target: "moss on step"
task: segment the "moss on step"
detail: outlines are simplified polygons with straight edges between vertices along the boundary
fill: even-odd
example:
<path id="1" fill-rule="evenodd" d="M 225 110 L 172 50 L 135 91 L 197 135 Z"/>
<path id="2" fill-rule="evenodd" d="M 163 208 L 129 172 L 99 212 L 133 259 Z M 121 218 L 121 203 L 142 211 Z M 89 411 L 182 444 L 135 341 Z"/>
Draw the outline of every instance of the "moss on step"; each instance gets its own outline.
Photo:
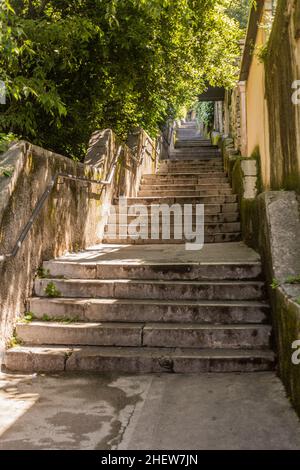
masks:
<path id="1" fill-rule="evenodd" d="M 49 282 L 44 290 L 45 294 L 49 297 L 59 297 L 61 296 L 61 292 L 57 289 L 56 285 L 52 282 Z"/>

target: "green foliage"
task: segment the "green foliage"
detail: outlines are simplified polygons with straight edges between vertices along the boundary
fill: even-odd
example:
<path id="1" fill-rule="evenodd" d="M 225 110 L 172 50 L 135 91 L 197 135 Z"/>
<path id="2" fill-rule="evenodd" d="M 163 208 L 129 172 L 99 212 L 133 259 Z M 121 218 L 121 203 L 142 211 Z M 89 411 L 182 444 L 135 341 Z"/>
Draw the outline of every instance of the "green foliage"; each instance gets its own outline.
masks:
<path id="1" fill-rule="evenodd" d="M 45 322 L 59 322 L 64 324 L 68 324 L 72 323 L 77 322 L 79 321 L 79 317 L 77 316 L 71 318 L 66 316 L 58 317 L 50 317 L 49 315 L 45 314 L 44 313 L 41 320 Z"/>
<path id="2" fill-rule="evenodd" d="M 0 133 L 0 153 L 5 152 L 8 148 L 10 143 L 17 139 L 17 136 L 12 133 Z"/>
<path id="3" fill-rule="evenodd" d="M 285 281 L 286 283 L 291 284 L 300 284 L 300 275 L 296 275 L 298 276 L 288 276 L 288 277 Z"/>
<path id="4" fill-rule="evenodd" d="M 196 111 L 196 115 L 198 122 L 203 122 L 207 127 L 208 128 L 212 128 L 214 120 L 214 103 L 212 102 L 197 102 L 194 107 L 195 111 Z"/>
<path id="5" fill-rule="evenodd" d="M 23 341 L 17 336 L 16 330 L 14 330 L 13 336 L 11 338 L 8 344 L 8 347 L 11 348 L 22 345 Z"/>
<path id="6" fill-rule="evenodd" d="M 227 15 L 231 0 L 33 0 L 11 0 L 11 6 L 6 0 L 0 13 L 1 35 L 0 79 L 5 82 L 7 93 L 7 104 L 0 107 L 0 132 L 16 134 L 20 137 L 69 156 L 83 158 L 90 135 L 97 128 L 112 127 L 120 137 L 125 137 L 135 126 L 142 126 L 153 137 L 168 118 L 175 118 L 183 105 L 190 105 L 208 80 L 212 85 L 230 86 L 237 77 L 236 56 L 240 53 L 237 42 L 241 34 L 237 21 Z"/>
<path id="7" fill-rule="evenodd" d="M 48 278 L 50 274 L 50 271 L 45 269 L 43 266 L 39 266 L 41 267 L 38 267 L 37 272 L 37 276 L 40 278 Z"/>
<path id="8" fill-rule="evenodd" d="M 273 278 L 272 283 L 270 285 L 272 289 L 275 289 L 280 286 L 280 283 L 277 279 Z"/>
<path id="9" fill-rule="evenodd" d="M 57 288 L 53 282 L 49 282 L 46 287 L 44 291 L 45 293 L 48 297 L 60 297 L 61 295 L 61 293 Z"/>
<path id="10" fill-rule="evenodd" d="M 241 28 L 246 29 L 247 26 L 250 7 L 254 2 L 253 0 L 233 0 L 228 8 L 227 12 L 230 16 L 238 21 L 241 27 Z"/>
<path id="11" fill-rule="evenodd" d="M 20 320 L 24 323 L 28 323 L 32 322 L 35 318 L 34 314 L 31 312 L 26 312 L 22 320 Z"/>

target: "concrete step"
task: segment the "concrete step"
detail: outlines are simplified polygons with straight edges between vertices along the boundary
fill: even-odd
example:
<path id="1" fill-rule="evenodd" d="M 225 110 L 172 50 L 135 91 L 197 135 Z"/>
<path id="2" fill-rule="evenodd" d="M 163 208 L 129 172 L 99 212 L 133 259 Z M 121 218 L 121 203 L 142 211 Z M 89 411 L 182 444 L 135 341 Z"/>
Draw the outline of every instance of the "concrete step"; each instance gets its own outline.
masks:
<path id="1" fill-rule="evenodd" d="M 104 234 L 103 243 L 106 244 L 131 244 L 140 245 L 163 244 L 182 244 L 190 241 L 194 242 L 193 238 L 186 237 L 174 238 L 171 237 L 166 239 L 160 238 L 157 239 L 149 238 L 144 239 L 137 236 L 138 237 L 119 238 L 108 234 Z M 241 240 L 241 232 L 228 233 L 204 233 L 204 243 L 214 243 L 235 242 Z"/>
<path id="2" fill-rule="evenodd" d="M 230 213 L 231 212 L 225 213 L 209 214 L 205 212 L 205 223 L 209 224 L 213 224 L 235 222 L 239 221 L 239 215 L 238 211 L 237 211 Z M 164 223 L 168 223 L 172 224 L 174 221 L 174 215 L 171 211 L 170 217 L 166 215 L 160 215 L 160 220 L 164 222 Z M 151 215 L 148 210 L 148 215 L 144 216 L 143 215 L 139 216 L 139 221 L 151 224 Z M 112 213 L 108 218 L 108 223 L 115 223 L 116 219 L 118 222 L 118 217 L 115 217 Z M 202 217 L 196 216 L 195 212 L 192 212 L 193 216 L 193 221 L 196 222 L 202 221 Z M 129 223 L 136 219 L 137 215 L 128 215 L 127 218 L 128 223 Z"/>
<path id="3" fill-rule="evenodd" d="M 147 235 L 147 239 L 152 237 L 152 232 L 159 235 L 164 234 L 170 234 L 170 238 L 174 238 L 174 234 L 184 234 L 184 223 L 179 224 L 177 223 L 175 224 L 171 222 L 166 224 L 153 222 L 147 223 L 139 221 L 138 224 L 138 230 L 143 232 L 143 236 Z M 241 229 L 240 222 L 232 222 L 228 223 L 210 224 L 204 223 L 204 234 L 211 235 L 209 234 L 226 233 L 235 233 L 240 232 Z M 108 223 L 105 228 L 105 235 L 112 236 L 117 236 L 126 234 L 129 235 L 129 230 L 127 224 L 117 223 Z M 203 221 L 199 220 L 199 226 L 197 227 L 195 222 L 192 223 L 192 231 L 202 228 Z M 167 228 L 169 225 L 169 231 Z"/>
<path id="4" fill-rule="evenodd" d="M 213 169 L 215 168 L 219 168 L 223 169 L 223 163 L 221 159 L 219 160 L 206 162 L 196 161 L 192 162 L 168 160 L 160 162 L 159 167 L 168 169 L 168 170 L 173 168 L 182 170 L 183 169 L 204 169 L 209 168 Z"/>
<path id="5" fill-rule="evenodd" d="M 35 279 L 35 294 L 40 297 L 47 297 L 45 290 L 49 283 L 53 283 L 56 287 L 62 297 L 87 298 L 117 298 L 136 299 L 185 300 L 263 300 L 265 295 L 265 290 L 263 282 L 255 281 L 178 281 L 148 280 L 132 280 L 126 279 L 106 280 L 64 279 L 53 279 Z"/>
<path id="6" fill-rule="evenodd" d="M 174 182 L 174 184 L 180 183 L 182 184 L 186 183 L 191 184 L 212 184 L 221 182 L 228 183 L 228 179 L 225 173 L 208 174 L 198 173 L 170 173 L 160 174 L 158 173 L 154 175 L 144 175 L 141 180 L 142 183 L 147 182 L 147 181 L 161 184 L 169 182 Z"/>
<path id="7" fill-rule="evenodd" d="M 136 197 L 130 197 L 126 198 L 127 204 L 128 206 L 142 204 L 140 205 L 157 204 L 166 204 L 170 205 L 178 203 L 179 204 L 216 204 L 237 203 L 237 197 L 234 193 L 233 195 L 226 195 L 222 196 L 218 195 L 208 196 L 160 196 Z M 118 198 L 113 202 L 118 205 Z"/>
<path id="8" fill-rule="evenodd" d="M 5 358 L 5 365 L 10 371 L 28 372 L 90 371 L 101 372 L 146 373 L 160 373 L 164 372 L 181 373 L 224 372 L 244 372 L 265 371 L 274 369 L 274 353 L 266 350 L 204 349 L 156 348 L 118 347 L 83 347 L 69 348 L 43 345 L 39 346 L 18 346 L 7 351 Z"/>
<path id="9" fill-rule="evenodd" d="M 210 158 L 210 159 L 198 157 L 179 157 L 173 156 L 173 157 L 161 160 L 162 165 L 163 164 L 194 164 L 199 164 L 204 165 L 202 164 L 208 165 L 222 162 L 222 157 L 218 156 Z"/>
<path id="10" fill-rule="evenodd" d="M 235 201 L 235 203 L 228 203 L 216 204 L 218 203 L 206 204 L 204 206 L 204 214 L 209 215 L 213 214 L 214 215 L 222 213 L 229 213 L 238 212 L 238 205 Z M 139 210 L 138 203 L 136 206 L 128 207 L 128 211 L 130 210 L 128 216 L 140 215 Z M 118 204 L 113 206 L 113 210 L 114 210 L 116 214 L 126 214 L 126 208 L 122 206 L 120 207 Z M 150 215 L 151 213 L 152 206 L 155 206 L 155 203 L 151 204 L 143 205 Z M 196 213 L 196 204 L 192 204 L 191 213 L 194 214 Z M 184 205 L 178 204 L 182 206 L 182 215 L 184 212 Z"/>
<path id="11" fill-rule="evenodd" d="M 139 300 L 129 299 L 83 299 L 32 297 L 29 302 L 30 309 L 36 320 L 60 321 L 66 318 L 70 321 L 89 322 L 124 322 L 128 323 L 135 322 L 199 323 L 232 324 L 262 324 L 267 323 L 270 315 L 270 309 L 268 304 L 258 301 L 183 301 L 179 300 L 173 301 Z"/>
<path id="12" fill-rule="evenodd" d="M 210 170 L 212 169 L 208 169 L 206 170 L 202 170 L 197 172 L 195 171 L 186 171 L 184 172 L 176 170 L 168 171 L 160 171 L 155 175 L 150 175 L 153 177 L 159 176 L 161 177 L 165 176 L 166 177 L 174 177 L 178 176 L 182 178 L 183 177 L 192 177 L 203 178 L 203 177 L 207 178 L 222 177 L 226 176 L 225 172 L 218 169 Z"/>
<path id="13" fill-rule="evenodd" d="M 72 323 L 54 322 L 33 321 L 29 323 L 17 323 L 16 328 L 16 334 L 22 344 L 35 345 L 47 344 L 56 345 L 110 346 L 165 347 L 210 348 L 215 349 L 220 348 L 239 349 L 265 349 L 269 347 L 271 329 L 269 325 L 246 324 L 242 325 L 215 325 L 188 323 L 124 323 L 114 322 L 94 323 L 76 322 Z"/>
<path id="14" fill-rule="evenodd" d="M 262 268 L 260 262 L 211 262 L 191 263 L 175 262 L 171 263 L 155 262 L 151 263 L 147 262 L 131 262 L 121 261 L 115 262 L 109 261 L 101 262 L 101 260 L 92 262 L 86 261 L 81 261 L 75 262 L 64 260 L 51 260 L 43 263 L 44 270 L 49 273 L 49 277 L 60 277 L 76 279 L 119 279 L 164 280 L 212 280 L 216 279 L 221 280 L 259 280 L 262 276 Z"/>
<path id="15" fill-rule="evenodd" d="M 231 188 L 229 183 L 215 184 L 197 184 L 197 181 L 193 184 L 185 183 L 187 184 L 181 183 L 176 184 L 172 183 L 167 185 L 165 184 L 157 184 L 153 182 L 145 182 L 140 185 L 140 190 L 154 190 L 158 191 L 169 190 L 177 190 L 184 191 L 182 190 L 193 191 L 211 191 L 215 190 L 215 194 L 219 190 L 227 190 Z"/>
<path id="16" fill-rule="evenodd" d="M 167 186 L 172 185 L 201 185 L 201 186 L 206 184 L 212 186 L 216 186 L 220 185 L 229 184 L 228 179 L 225 175 L 222 177 L 216 177 L 208 179 L 204 177 L 198 178 L 197 176 L 189 177 L 173 177 L 161 176 L 157 174 L 149 178 L 142 177 L 141 183 L 143 186 L 156 184 L 161 185 Z"/>
<path id="17" fill-rule="evenodd" d="M 190 173 L 200 173 L 204 172 L 206 173 L 219 172 L 223 173 L 225 171 L 224 170 L 223 166 L 218 164 L 219 165 L 188 165 L 182 166 L 168 165 L 160 165 L 157 171 L 158 175 L 160 173 L 179 173 L 183 174 Z"/>
<path id="18" fill-rule="evenodd" d="M 209 168 L 213 169 L 215 168 L 219 168 L 223 169 L 223 163 L 221 159 L 220 160 L 205 162 L 198 161 L 192 162 L 180 162 L 172 160 L 164 161 L 162 161 L 159 165 L 160 168 L 165 168 L 169 170 L 172 169 L 181 169 L 179 170 L 185 169 L 189 170 L 190 168 L 191 170 L 198 169 L 204 169 Z"/>
<path id="19" fill-rule="evenodd" d="M 78 322 L 70 323 L 37 321 L 33 321 L 29 323 L 18 323 L 16 326 L 16 334 L 21 343 L 35 345 L 45 344 L 60 345 L 121 346 L 142 346 L 142 339 L 143 323 L 120 323 L 116 322 L 112 323 L 92 323 Z"/>
<path id="20" fill-rule="evenodd" d="M 219 196 L 228 195 L 232 195 L 232 191 L 230 188 L 226 188 L 214 189 L 216 188 L 208 189 L 195 190 L 181 189 L 183 190 L 177 189 L 163 189 L 165 190 L 157 189 L 148 189 L 148 187 L 142 187 L 138 193 L 138 197 L 151 197 L 158 196 L 162 197 L 167 196 L 171 196 L 179 197 L 177 196 L 192 197 L 213 196 L 217 195 Z"/>
<path id="21" fill-rule="evenodd" d="M 217 148 L 213 148 L 210 146 L 205 146 L 189 147 L 187 146 L 183 148 L 176 148 L 176 147 L 172 150 L 172 154 L 177 156 L 182 154 L 183 155 L 191 154 L 200 155 L 205 158 L 205 157 L 209 158 L 211 156 L 220 156 L 220 150 Z"/>
<path id="22" fill-rule="evenodd" d="M 180 148 L 187 149 L 191 149 L 196 148 L 205 151 L 206 149 L 209 150 L 213 150 L 217 151 L 219 150 L 218 146 L 214 145 L 213 146 L 211 142 L 204 141 L 194 137 L 188 132 L 178 136 L 175 143 L 175 149 Z"/>
<path id="23" fill-rule="evenodd" d="M 208 160 L 208 161 L 212 158 L 221 158 L 221 154 L 219 150 L 213 150 L 202 148 L 204 149 L 196 148 L 175 148 L 170 154 L 170 160 L 173 158 L 177 158 L 181 159 L 188 158 L 186 159 L 198 158 L 202 160 Z"/>

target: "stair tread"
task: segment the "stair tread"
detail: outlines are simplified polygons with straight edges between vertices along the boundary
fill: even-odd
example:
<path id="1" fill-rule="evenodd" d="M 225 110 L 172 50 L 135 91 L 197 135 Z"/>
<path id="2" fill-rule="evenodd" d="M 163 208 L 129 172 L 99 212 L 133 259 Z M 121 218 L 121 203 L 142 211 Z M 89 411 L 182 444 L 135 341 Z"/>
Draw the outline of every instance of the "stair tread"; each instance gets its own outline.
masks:
<path id="1" fill-rule="evenodd" d="M 269 304 L 263 301 L 245 300 L 236 301 L 232 300 L 166 300 L 144 299 L 130 299 L 94 298 L 77 298 L 63 297 L 55 298 L 33 297 L 28 300 L 37 302 L 40 301 L 44 303 L 46 301 L 50 303 L 59 303 L 86 304 L 90 303 L 109 304 L 133 305 L 131 304 L 143 305 L 147 304 L 154 305 L 172 305 L 176 306 L 180 305 L 185 306 L 203 306 L 246 307 L 265 307 L 270 308 Z"/>
<path id="2" fill-rule="evenodd" d="M 214 285 L 252 285 L 263 286 L 265 282 L 254 280 L 210 280 L 204 281 L 182 280 L 161 280 L 153 279 L 155 280 L 147 279 L 90 279 L 74 279 L 70 278 L 66 279 L 56 278 L 43 278 L 36 280 L 44 283 L 53 281 L 61 283 L 83 283 L 106 284 L 116 283 L 127 284 L 147 284 L 154 285 L 152 284 L 160 285 L 158 284 L 171 285 L 197 285 L 201 286 Z"/>
<path id="3" fill-rule="evenodd" d="M 238 324 L 217 324 L 195 323 L 165 322 L 114 322 L 110 321 L 92 322 L 86 322 L 82 321 L 74 322 L 49 321 L 35 320 L 30 322 L 23 322 L 21 321 L 17 323 L 17 327 L 26 329 L 38 327 L 39 329 L 41 327 L 50 329 L 59 327 L 59 328 L 79 330 L 83 328 L 94 329 L 92 328 L 115 329 L 149 329 L 165 329 L 176 330 L 180 329 L 189 330 L 241 330 L 264 329 L 270 330 L 272 325 L 264 324 L 254 324 L 250 323 Z"/>
<path id="4" fill-rule="evenodd" d="M 203 358 L 208 357 L 220 358 L 225 357 L 229 358 L 258 357 L 263 357 L 271 359 L 275 359 L 275 355 L 272 350 L 264 349 L 241 349 L 219 348 L 215 349 L 205 348 L 181 348 L 145 347 L 131 347 L 125 346 L 121 347 L 115 346 L 84 346 L 66 347 L 44 344 L 46 345 L 27 345 L 29 346 L 18 345 L 8 350 L 6 354 L 12 353 L 25 353 L 32 354 L 36 353 L 41 354 L 49 354 L 49 352 L 54 354 L 63 353 L 68 353 L 74 351 L 91 353 L 97 355 L 110 356 L 114 354 L 121 356 L 141 356 L 145 355 L 149 356 L 156 355 L 164 355 L 167 353 L 180 356 L 202 357 Z"/>
<path id="5" fill-rule="evenodd" d="M 118 260 L 114 261 L 110 260 L 108 261 L 102 260 L 92 261 L 88 261 L 61 259 L 62 260 L 53 260 L 46 262 L 48 266 L 52 264 L 69 264 L 74 265 L 78 264 L 82 266 L 93 266 L 105 264 L 107 266 L 111 265 L 112 266 L 118 265 L 123 266 L 139 266 L 144 267 L 148 266 L 165 267 L 192 266 L 190 267 L 199 266 L 256 266 L 261 265 L 260 261 L 219 261 L 178 262 L 159 262 L 143 261 L 141 262 L 133 260 Z"/>

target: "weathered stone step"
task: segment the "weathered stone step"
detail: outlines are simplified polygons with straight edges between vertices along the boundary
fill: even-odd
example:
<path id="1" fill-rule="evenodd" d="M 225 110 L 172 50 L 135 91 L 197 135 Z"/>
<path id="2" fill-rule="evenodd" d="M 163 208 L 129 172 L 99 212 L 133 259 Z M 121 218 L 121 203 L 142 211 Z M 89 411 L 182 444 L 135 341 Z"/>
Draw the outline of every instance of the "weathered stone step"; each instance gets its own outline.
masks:
<path id="1" fill-rule="evenodd" d="M 233 222 L 237 222 L 239 219 L 239 215 L 238 211 L 236 211 L 231 213 L 230 212 L 211 214 L 205 213 L 205 223 L 220 223 L 224 222 L 226 223 Z M 174 220 L 174 215 L 172 211 L 169 216 L 160 216 L 160 220 L 166 223 L 170 223 L 172 224 Z M 142 216 L 144 215 L 139 216 L 139 221 L 151 224 L 151 215 L 148 210 L 148 216 Z M 192 212 L 193 216 L 193 221 L 197 222 L 202 221 L 202 217 L 196 216 L 195 212 Z M 115 223 L 115 219 L 118 220 L 118 218 L 111 214 L 108 220 L 108 223 Z M 137 215 L 128 215 L 127 218 L 128 223 L 129 223 L 136 219 Z"/>
<path id="2" fill-rule="evenodd" d="M 85 299 L 55 298 L 34 297 L 30 299 L 30 310 L 34 315 L 34 319 L 52 321 L 67 319 L 71 321 L 94 322 L 154 322 L 211 323 L 222 324 L 267 323 L 270 313 L 268 304 L 257 301 L 183 301 L 179 300 L 173 301 L 140 300 L 128 299 Z"/>
<path id="3" fill-rule="evenodd" d="M 155 348 L 119 347 L 86 347 L 68 348 L 43 345 L 39 346 L 18 346 L 6 352 L 5 365 L 10 371 L 27 372 L 39 372 L 82 371 L 137 373 L 160 373 L 164 372 L 183 373 L 222 372 L 248 372 L 272 370 L 274 366 L 274 352 L 265 350 L 205 349 Z"/>
<path id="4" fill-rule="evenodd" d="M 197 171 L 187 171 L 183 172 L 175 170 L 169 171 L 160 171 L 155 175 L 151 175 L 152 179 L 153 178 L 157 176 L 164 177 L 162 176 L 168 177 L 172 177 L 177 176 L 182 177 L 186 176 L 187 177 L 195 177 L 199 178 L 203 177 L 207 178 L 222 177 L 226 176 L 225 172 L 218 169 L 214 169 L 214 170 L 207 169 L 207 172 L 206 170 L 195 172 Z M 146 176 L 148 175 L 144 175 L 144 177 Z"/>
<path id="5" fill-rule="evenodd" d="M 180 169 L 180 170 L 184 169 L 188 170 L 203 169 L 210 168 L 208 169 L 221 168 L 223 169 L 223 163 L 220 159 L 219 161 L 201 162 L 184 162 L 168 161 L 164 161 L 159 164 L 160 169 L 164 168 L 169 170 L 176 169 Z"/>
<path id="6" fill-rule="evenodd" d="M 204 183 L 211 184 L 222 182 L 227 183 L 228 179 L 225 173 L 211 174 L 206 175 L 202 173 L 169 173 L 161 174 L 157 173 L 156 175 L 143 175 L 141 182 L 143 183 L 148 181 L 161 183 L 160 184 L 172 182 L 177 183 L 200 184 Z"/>
<path id="7" fill-rule="evenodd" d="M 161 163 L 166 164 L 174 164 L 172 163 L 179 164 L 206 164 L 206 165 L 222 162 L 222 158 L 220 156 L 212 157 L 208 159 L 207 158 L 195 157 L 190 157 L 192 158 L 187 157 L 183 158 L 183 157 L 178 158 L 175 156 L 170 157 L 172 158 L 161 160 Z"/>
<path id="8" fill-rule="evenodd" d="M 193 190 L 183 189 L 163 189 L 165 190 L 159 189 L 147 189 L 147 187 L 142 187 L 138 193 L 138 197 L 153 197 L 158 195 L 161 197 L 167 196 L 171 196 L 179 197 L 177 196 L 192 197 L 212 196 L 219 195 L 217 196 L 227 195 L 231 195 L 233 191 L 229 188 L 225 188 L 215 189 L 216 188 L 208 189 L 203 189 L 199 190 L 197 189 Z"/>
<path id="9" fill-rule="evenodd" d="M 176 263 L 152 263 L 146 262 L 142 263 L 136 262 L 135 263 L 123 261 L 122 263 L 104 262 L 99 261 L 95 262 L 72 262 L 65 260 L 51 260 L 43 263 L 44 272 L 49 272 L 49 277 L 60 277 L 76 279 L 125 279 L 158 280 L 197 280 L 212 280 L 216 279 L 221 280 L 258 280 L 262 275 L 262 268 L 260 262 L 226 262 Z"/>
<path id="10" fill-rule="evenodd" d="M 176 148 L 172 151 L 172 155 L 175 156 L 197 155 L 198 157 L 198 155 L 205 158 L 205 157 L 209 159 L 211 156 L 215 157 L 220 156 L 220 150 L 216 148 L 212 148 L 208 146 L 199 146 L 195 147 Z"/>
<path id="11" fill-rule="evenodd" d="M 35 294 L 38 296 L 47 296 L 45 290 L 50 282 L 54 284 L 63 297 L 102 298 L 152 299 L 171 300 L 200 300 L 204 299 L 209 300 L 262 300 L 265 294 L 264 283 L 257 281 L 174 281 L 150 280 L 130 280 L 126 279 L 108 280 L 59 279 L 35 279 Z"/>
<path id="12" fill-rule="evenodd" d="M 232 213 L 238 211 L 238 203 L 228 203 L 218 204 L 215 203 L 211 204 L 204 204 L 204 214 L 207 215 L 212 214 L 214 215 L 222 213 Z M 122 205 L 121 208 L 118 204 L 113 206 L 113 210 L 114 210 L 116 214 L 126 214 L 126 209 Z M 134 207 L 130 208 L 130 215 L 136 215 L 134 214 L 140 215 L 139 212 L 138 204 Z M 148 204 L 144 206 L 150 215 L 151 213 L 151 208 L 156 205 L 154 204 Z M 191 211 L 192 215 L 196 213 L 196 206 L 194 203 Z M 182 215 L 184 212 L 184 205 L 182 205 Z M 185 213 L 190 213 L 189 211 Z M 129 212 L 129 207 L 128 210 Z"/>
<path id="13" fill-rule="evenodd" d="M 213 145 L 209 142 L 202 141 L 200 140 L 190 139 L 188 139 L 183 140 L 177 140 L 175 144 L 175 148 L 194 148 L 194 147 L 198 148 L 202 148 L 204 147 L 206 149 L 218 150 L 218 147 L 215 145 Z"/>
<path id="14" fill-rule="evenodd" d="M 140 245 L 163 244 L 181 244 L 185 243 L 190 240 L 193 242 L 194 240 L 187 237 L 183 237 L 179 239 L 170 237 L 166 239 L 160 238 L 156 239 L 150 238 L 145 239 L 136 237 L 120 238 L 112 236 L 108 234 L 104 234 L 103 243 L 114 244 L 129 244 Z M 241 232 L 215 233 L 207 233 L 207 231 L 204 235 L 204 243 L 214 243 L 235 242 L 241 240 Z"/>
<path id="15" fill-rule="evenodd" d="M 159 169 L 156 173 L 156 175 L 165 174 L 175 174 L 173 173 L 179 174 L 177 173 L 184 175 L 194 173 L 192 174 L 207 173 L 224 173 L 224 169 L 220 166 L 215 165 L 213 166 L 188 166 L 188 167 L 162 166 Z"/>
<path id="16" fill-rule="evenodd" d="M 189 160 L 198 158 L 198 159 L 203 161 L 205 160 L 209 161 L 213 158 L 219 159 L 221 158 L 221 154 L 219 150 L 201 150 L 196 148 L 194 149 L 176 149 L 172 152 L 171 156 L 174 158 L 179 158 L 182 160 L 186 159 Z"/>
<path id="17" fill-rule="evenodd" d="M 197 185 L 201 186 L 205 184 L 211 187 L 215 187 L 227 185 L 228 181 L 226 177 L 222 178 L 215 178 L 209 179 L 203 178 L 197 179 L 199 178 L 160 178 L 158 174 L 156 179 L 142 180 L 141 185 L 146 188 L 148 184 L 149 185 L 155 184 L 166 187 L 170 187 L 173 185 L 193 185 L 193 186 Z"/>
<path id="18" fill-rule="evenodd" d="M 215 194 L 218 190 L 225 189 L 231 189 L 230 185 L 229 183 L 215 184 L 199 184 L 196 182 L 193 184 L 188 183 L 184 184 L 185 183 L 179 183 L 161 184 L 150 182 L 144 182 L 140 187 L 141 190 L 152 190 L 163 191 L 164 189 L 171 190 L 175 190 L 204 191 L 211 191 L 215 190 Z"/>
<path id="19" fill-rule="evenodd" d="M 55 322 L 33 321 L 29 323 L 18 323 L 16 326 L 16 332 L 17 336 L 22 343 L 36 345 L 44 344 L 63 345 L 75 345 L 122 346 L 142 346 L 142 339 L 143 323 L 120 323 L 116 322 L 112 323 L 83 323 L 77 322 L 71 323 Z"/>
<path id="20" fill-rule="evenodd" d="M 210 196 L 159 196 L 137 197 L 130 197 L 126 198 L 127 205 L 135 205 L 140 204 L 144 205 L 151 204 L 167 204 L 171 205 L 176 203 L 181 204 L 217 204 L 234 203 L 237 201 L 237 197 L 234 193 L 233 195 L 226 195 L 222 196 L 218 195 Z M 118 202 L 118 198 L 115 201 L 116 205 Z"/>
<path id="21" fill-rule="evenodd" d="M 171 160 L 163 161 L 159 164 L 159 168 L 173 169 L 183 169 L 212 168 L 212 169 L 216 167 L 219 168 L 219 167 L 223 168 L 223 163 L 221 159 L 216 160 L 214 161 L 205 162 L 197 161 L 192 162 L 188 161 L 179 161 Z"/>
<path id="22" fill-rule="evenodd" d="M 160 235 L 164 233 L 170 234 L 173 239 L 174 234 L 184 234 L 184 223 L 179 224 L 170 222 L 170 230 L 166 230 L 166 225 L 160 222 L 147 223 L 139 221 L 138 226 L 138 231 L 143 230 L 143 237 L 146 233 L 148 238 L 152 238 L 152 230 L 154 234 L 158 233 Z M 231 233 L 235 233 L 240 232 L 241 229 L 240 222 L 231 222 L 229 223 L 221 223 L 217 224 L 213 223 L 209 224 L 205 223 L 204 226 L 204 234 Z M 105 228 L 105 235 L 111 236 L 115 235 L 119 236 L 121 234 L 123 237 L 126 233 L 129 237 L 128 225 L 120 223 L 108 223 Z M 197 227 L 196 222 L 192 221 L 191 227 L 193 231 L 202 228 L 202 221 L 198 221 L 198 225 Z M 139 238 L 139 235 L 136 237 Z"/>
<path id="23" fill-rule="evenodd" d="M 184 323 L 172 324 L 153 323 L 144 325 L 143 332 L 143 345 L 150 347 L 177 347 L 200 348 L 209 348 L 216 349 L 218 348 L 249 349 L 270 348 L 270 341 L 271 327 L 268 325 L 218 325 L 182 324 Z"/>
<path id="24" fill-rule="evenodd" d="M 61 345 L 105 346 L 170 347 L 205 348 L 261 349 L 269 347 L 271 327 L 267 325 L 248 324 L 238 325 L 215 325 L 188 323 L 122 323 L 116 322 L 92 323 L 78 322 L 70 323 L 33 321 L 29 323 L 17 323 L 16 328 L 16 335 L 23 344 L 36 345 L 46 344 Z"/>
<path id="25" fill-rule="evenodd" d="M 143 186 L 156 184 L 165 186 L 182 184 L 181 185 L 187 184 L 186 185 L 202 185 L 206 184 L 211 186 L 215 185 L 216 186 L 228 184 L 228 179 L 225 175 L 222 177 L 210 178 L 208 179 L 204 177 L 199 178 L 195 176 L 193 177 L 169 177 L 163 176 L 161 177 L 157 174 L 150 178 L 143 177 L 141 183 Z"/>

